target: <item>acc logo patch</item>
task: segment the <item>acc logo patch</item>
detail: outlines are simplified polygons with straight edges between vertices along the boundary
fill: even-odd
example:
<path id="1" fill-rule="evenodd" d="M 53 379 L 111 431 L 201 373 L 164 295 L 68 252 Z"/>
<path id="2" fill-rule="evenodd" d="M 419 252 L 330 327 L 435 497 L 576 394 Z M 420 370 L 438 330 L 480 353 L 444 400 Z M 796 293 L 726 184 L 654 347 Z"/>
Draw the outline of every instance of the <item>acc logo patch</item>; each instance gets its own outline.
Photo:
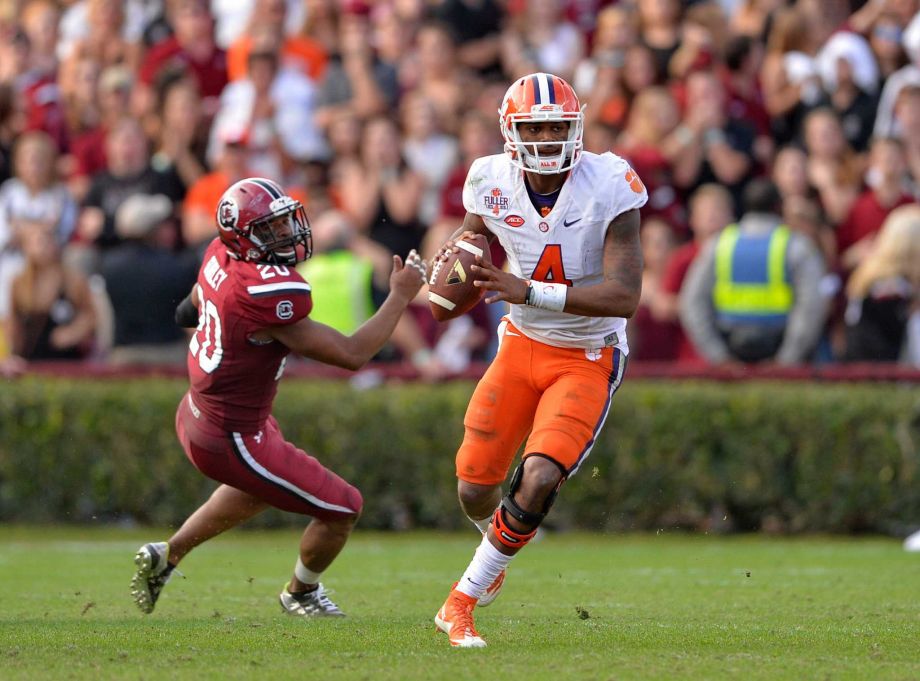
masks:
<path id="1" fill-rule="evenodd" d="M 467 279 L 466 273 L 460 261 L 458 259 L 454 264 L 449 273 L 446 283 L 450 285 L 465 283 Z"/>
<path id="2" fill-rule="evenodd" d="M 549 227 L 548 223 L 544 222 L 540 222 L 538 226 L 539 230 L 544 233 L 549 231 Z"/>
<path id="3" fill-rule="evenodd" d="M 217 220 L 220 227 L 224 229 L 230 230 L 235 228 L 239 219 L 239 208 L 236 201 L 231 198 L 226 198 L 219 203 L 217 210 Z"/>
<path id="4" fill-rule="evenodd" d="M 286 300 L 279 301 L 276 306 L 276 314 L 279 319 L 286 320 L 291 319 L 294 314 L 293 302 Z"/>
<path id="5" fill-rule="evenodd" d="M 525 222 L 524 218 L 520 216 L 516 215 L 509 215 L 503 220 L 507 225 L 514 228 L 518 228 L 522 226 Z"/>

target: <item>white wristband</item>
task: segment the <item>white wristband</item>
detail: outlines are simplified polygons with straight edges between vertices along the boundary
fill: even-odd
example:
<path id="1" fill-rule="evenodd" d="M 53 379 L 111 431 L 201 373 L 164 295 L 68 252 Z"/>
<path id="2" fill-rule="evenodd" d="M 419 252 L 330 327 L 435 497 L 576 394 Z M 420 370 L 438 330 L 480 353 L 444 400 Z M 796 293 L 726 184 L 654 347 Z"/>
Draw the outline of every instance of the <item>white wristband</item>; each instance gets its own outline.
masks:
<path id="1" fill-rule="evenodd" d="M 567 286 L 563 284 L 542 282 L 535 282 L 528 280 L 528 288 L 525 300 L 525 304 L 530 306 L 553 311 L 560 312 L 564 310 L 567 292 Z"/>

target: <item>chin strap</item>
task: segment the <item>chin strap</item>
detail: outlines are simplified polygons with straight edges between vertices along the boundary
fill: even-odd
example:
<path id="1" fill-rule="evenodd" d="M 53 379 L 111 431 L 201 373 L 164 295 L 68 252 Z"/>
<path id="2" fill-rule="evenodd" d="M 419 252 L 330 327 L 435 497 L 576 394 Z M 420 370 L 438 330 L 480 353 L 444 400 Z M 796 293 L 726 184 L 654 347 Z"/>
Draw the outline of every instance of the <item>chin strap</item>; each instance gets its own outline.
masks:
<path id="1" fill-rule="evenodd" d="M 521 152 L 523 164 L 532 172 L 544 174 L 557 174 L 569 170 L 571 166 L 565 167 L 569 157 L 564 153 L 552 156 L 542 157 L 531 154 L 525 152 Z M 555 161 L 554 166 L 541 166 L 541 160 L 548 163 Z"/>

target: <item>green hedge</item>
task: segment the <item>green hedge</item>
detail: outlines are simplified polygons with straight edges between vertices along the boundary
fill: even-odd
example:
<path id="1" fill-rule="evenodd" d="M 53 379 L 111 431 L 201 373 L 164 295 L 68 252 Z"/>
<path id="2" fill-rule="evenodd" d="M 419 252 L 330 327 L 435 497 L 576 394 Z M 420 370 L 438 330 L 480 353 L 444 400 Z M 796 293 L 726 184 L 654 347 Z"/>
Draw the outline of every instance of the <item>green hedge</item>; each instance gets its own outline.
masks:
<path id="1" fill-rule="evenodd" d="M 617 395 L 607 425 L 582 470 L 565 487 L 549 520 L 554 526 L 606 530 L 692 529 L 900 533 L 920 522 L 920 392 L 915 385 L 871 384 L 627 382 Z M 176 442 L 173 424 L 175 406 L 186 388 L 185 381 L 162 379 L 82 381 L 34 378 L 0 384 L 0 521 L 107 521 L 173 524 L 181 522 L 213 489 L 213 484 L 195 471 Z M 285 380 L 274 410 L 287 436 L 361 489 L 366 501 L 362 527 L 460 527 L 466 522 L 457 506 L 452 459 L 462 435 L 462 415 L 473 385 L 465 382 L 439 386 L 391 385 L 358 392 L 344 382 Z M 273 511 L 257 521 L 263 524 L 301 523 L 298 517 Z"/>

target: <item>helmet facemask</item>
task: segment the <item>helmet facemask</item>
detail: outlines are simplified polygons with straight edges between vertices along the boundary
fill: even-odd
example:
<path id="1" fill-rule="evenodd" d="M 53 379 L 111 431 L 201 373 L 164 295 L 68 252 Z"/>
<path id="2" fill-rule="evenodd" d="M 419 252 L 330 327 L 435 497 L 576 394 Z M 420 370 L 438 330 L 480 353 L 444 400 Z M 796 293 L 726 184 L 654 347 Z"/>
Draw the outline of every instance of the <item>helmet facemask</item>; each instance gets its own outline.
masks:
<path id="1" fill-rule="evenodd" d="M 277 209 L 273 213 L 252 221 L 249 226 L 249 240 L 258 250 L 260 255 L 257 260 L 264 263 L 279 265 L 294 265 L 308 259 L 312 254 L 312 232 L 302 204 L 287 197 L 283 197 L 275 202 L 285 202 L 284 206 Z"/>
<path id="2" fill-rule="evenodd" d="M 580 160 L 583 147 L 583 132 L 584 116 L 583 111 L 571 112 L 562 111 L 560 107 L 549 105 L 536 105 L 532 108 L 541 110 L 506 115 L 502 131 L 505 141 L 504 149 L 513 164 L 525 171 L 540 174 L 559 174 L 572 169 Z M 518 125 L 535 122 L 559 122 L 569 122 L 569 130 L 567 140 L 561 140 L 525 142 L 521 140 Z M 553 147 L 561 147 L 559 153 L 547 155 L 541 151 Z"/>

